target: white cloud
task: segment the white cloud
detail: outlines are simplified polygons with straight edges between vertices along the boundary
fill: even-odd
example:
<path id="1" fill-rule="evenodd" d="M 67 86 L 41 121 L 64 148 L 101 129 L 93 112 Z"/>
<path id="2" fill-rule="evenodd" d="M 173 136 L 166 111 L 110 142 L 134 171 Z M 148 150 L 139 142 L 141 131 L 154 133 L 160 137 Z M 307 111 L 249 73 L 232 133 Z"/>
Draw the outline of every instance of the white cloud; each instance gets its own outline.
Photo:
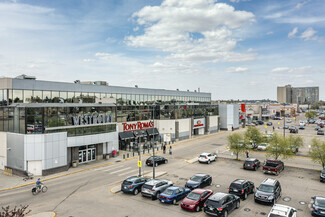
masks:
<path id="1" fill-rule="evenodd" d="M 125 37 L 127 45 L 135 47 L 142 47 L 160 50 L 169 54 L 166 59 L 174 59 L 179 61 L 202 62 L 218 62 L 223 61 L 227 62 L 250 61 L 254 59 L 257 54 L 249 53 L 241 53 L 235 52 L 237 41 L 232 35 L 232 30 L 242 28 L 246 25 L 255 21 L 252 13 L 244 11 L 237 11 L 231 6 L 224 3 L 217 3 L 213 0 L 164 0 L 160 6 L 147 6 L 132 15 L 138 25 L 144 26 L 144 34 L 136 36 Z"/>
<path id="2" fill-rule="evenodd" d="M 95 60 L 93 59 L 83 59 L 84 62 L 95 62 Z"/>
<path id="3" fill-rule="evenodd" d="M 305 4 L 306 4 L 311 0 L 307 0 L 307 1 L 297 3 L 295 7 L 293 8 L 297 10 L 298 10 L 302 8 Z"/>
<path id="4" fill-rule="evenodd" d="M 269 35 L 273 35 L 275 33 L 272 31 L 270 31 L 265 34 Z"/>
<path id="5" fill-rule="evenodd" d="M 313 36 L 317 33 L 314 29 L 310 27 L 304 31 L 300 36 L 300 38 L 301 38 L 305 40 L 317 40 L 317 37 Z"/>
<path id="6" fill-rule="evenodd" d="M 314 83 L 314 81 L 312 80 L 306 80 L 306 83 L 309 84 Z"/>
<path id="7" fill-rule="evenodd" d="M 271 72 L 284 72 L 289 70 L 291 68 L 285 67 L 278 67 L 273 69 L 272 68 Z"/>
<path id="8" fill-rule="evenodd" d="M 240 67 L 230 67 L 228 68 L 227 68 L 225 72 L 230 73 L 238 73 L 247 72 L 248 70 L 248 68 Z"/>
<path id="9" fill-rule="evenodd" d="M 276 73 L 283 74 L 284 72 L 284 74 L 288 73 L 292 73 L 292 75 L 302 75 L 306 73 L 310 73 L 315 71 L 313 70 L 312 66 L 303 66 L 301 67 L 292 68 L 288 67 L 277 67 L 271 70 L 271 72 Z"/>
<path id="10" fill-rule="evenodd" d="M 289 39 L 290 38 L 296 37 L 294 36 L 296 35 L 298 31 L 298 27 L 295 27 L 288 35 Z"/>

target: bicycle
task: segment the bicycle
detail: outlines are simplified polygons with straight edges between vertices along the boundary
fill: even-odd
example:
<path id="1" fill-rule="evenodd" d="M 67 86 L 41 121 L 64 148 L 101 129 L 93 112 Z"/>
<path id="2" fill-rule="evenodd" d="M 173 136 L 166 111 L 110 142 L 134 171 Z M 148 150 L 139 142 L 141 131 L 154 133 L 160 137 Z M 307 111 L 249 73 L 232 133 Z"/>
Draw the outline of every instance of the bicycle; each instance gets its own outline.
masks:
<path id="1" fill-rule="evenodd" d="M 36 195 L 41 192 L 45 193 L 48 189 L 47 186 L 43 185 L 40 187 L 36 187 L 32 188 L 32 194 L 35 195 Z"/>

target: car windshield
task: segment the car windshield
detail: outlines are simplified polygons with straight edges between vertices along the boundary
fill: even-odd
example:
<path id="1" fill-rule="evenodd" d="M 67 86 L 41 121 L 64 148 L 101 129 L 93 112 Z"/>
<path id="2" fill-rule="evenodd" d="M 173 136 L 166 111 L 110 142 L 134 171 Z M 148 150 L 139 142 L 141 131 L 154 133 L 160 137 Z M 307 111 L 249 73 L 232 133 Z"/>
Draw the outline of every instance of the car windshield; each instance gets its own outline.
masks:
<path id="1" fill-rule="evenodd" d="M 322 171 L 322 173 L 325 173 L 325 167 Z"/>
<path id="2" fill-rule="evenodd" d="M 274 190 L 273 186 L 267 185 L 259 185 L 261 186 L 257 189 L 260 191 L 269 193 L 273 193 L 274 191 Z"/>
<path id="3" fill-rule="evenodd" d="M 133 183 L 130 181 L 125 180 L 123 183 L 123 185 L 131 185 Z"/>
<path id="4" fill-rule="evenodd" d="M 191 192 L 192 193 L 188 194 L 186 198 L 197 201 L 200 199 L 200 194 Z"/>
<path id="5" fill-rule="evenodd" d="M 175 192 L 171 189 L 167 189 L 162 193 L 168 195 L 173 195 L 173 192 Z"/>
<path id="6" fill-rule="evenodd" d="M 194 176 L 189 179 L 192 181 L 200 182 L 202 180 L 202 176 Z"/>
<path id="7" fill-rule="evenodd" d="M 260 146 L 266 146 L 268 144 L 262 143 L 261 142 Z"/>
<path id="8" fill-rule="evenodd" d="M 230 188 L 237 189 L 242 189 L 242 185 L 240 184 L 235 183 L 231 183 Z"/>
<path id="9" fill-rule="evenodd" d="M 315 205 L 322 207 L 325 207 L 325 198 L 316 198 L 315 203 Z"/>
<path id="10" fill-rule="evenodd" d="M 207 156 L 205 155 L 201 155 L 199 156 L 205 158 Z"/>
<path id="11" fill-rule="evenodd" d="M 217 201 L 211 200 L 208 199 L 205 204 L 208 206 L 219 207 L 222 205 Z"/>
<path id="12" fill-rule="evenodd" d="M 144 183 L 143 188 L 149 189 L 152 189 L 154 187 L 152 185 L 145 184 Z"/>

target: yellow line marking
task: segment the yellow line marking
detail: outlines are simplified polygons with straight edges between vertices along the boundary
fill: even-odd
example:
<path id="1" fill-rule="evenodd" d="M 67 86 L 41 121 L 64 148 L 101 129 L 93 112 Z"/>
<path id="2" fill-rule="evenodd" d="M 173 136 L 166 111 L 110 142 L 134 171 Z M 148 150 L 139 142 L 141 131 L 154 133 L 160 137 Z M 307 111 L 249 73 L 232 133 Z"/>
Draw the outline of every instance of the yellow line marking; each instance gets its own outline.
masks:
<path id="1" fill-rule="evenodd" d="M 52 217 L 55 217 L 56 215 L 56 213 L 52 211 L 48 212 L 44 211 L 45 212 L 42 212 L 35 214 L 27 216 L 28 217 L 32 217 L 39 214 L 44 213 L 52 213 Z"/>
<path id="2" fill-rule="evenodd" d="M 119 186 L 115 186 L 110 189 L 110 191 L 111 193 L 116 194 L 118 192 L 113 191 L 113 188 L 118 187 L 120 186 L 118 185 Z"/>

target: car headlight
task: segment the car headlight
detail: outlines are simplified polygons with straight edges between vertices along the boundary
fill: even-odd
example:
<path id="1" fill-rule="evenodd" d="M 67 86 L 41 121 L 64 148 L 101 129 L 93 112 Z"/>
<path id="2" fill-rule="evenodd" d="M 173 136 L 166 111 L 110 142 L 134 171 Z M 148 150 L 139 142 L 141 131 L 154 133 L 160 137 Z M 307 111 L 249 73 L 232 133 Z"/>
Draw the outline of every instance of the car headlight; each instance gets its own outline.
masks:
<path id="1" fill-rule="evenodd" d="M 275 198 L 273 196 L 269 196 L 268 198 L 269 200 L 273 200 Z"/>
<path id="2" fill-rule="evenodd" d="M 193 208 L 195 205 L 189 205 L 189 207 Z"/>

